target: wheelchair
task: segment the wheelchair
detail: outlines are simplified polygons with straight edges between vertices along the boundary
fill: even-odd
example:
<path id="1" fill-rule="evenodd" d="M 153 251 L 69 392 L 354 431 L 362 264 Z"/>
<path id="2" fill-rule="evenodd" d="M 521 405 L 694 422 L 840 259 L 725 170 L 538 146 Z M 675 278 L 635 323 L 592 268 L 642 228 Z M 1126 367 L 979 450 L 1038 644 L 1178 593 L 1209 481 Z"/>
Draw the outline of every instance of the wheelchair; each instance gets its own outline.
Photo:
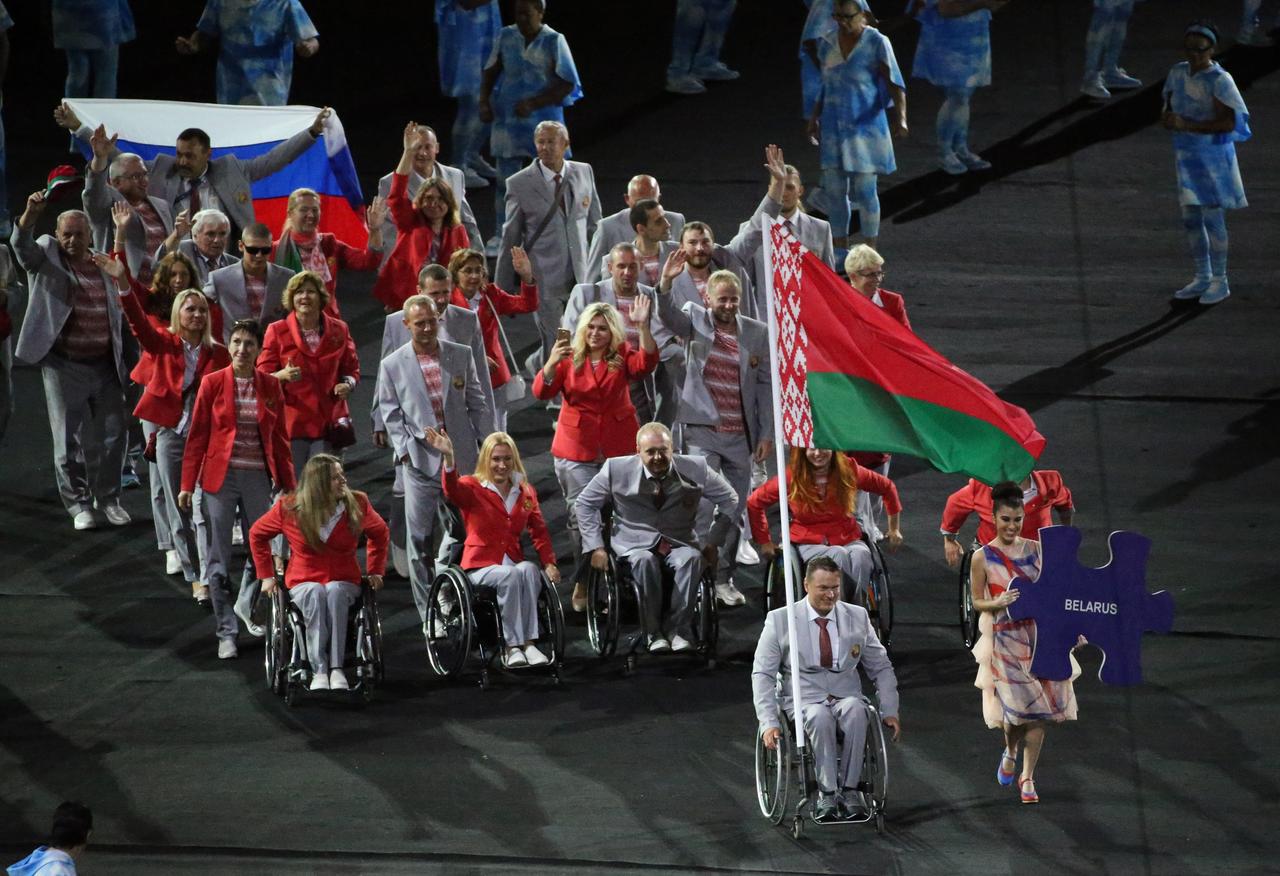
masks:
<path id="1" fill-rule="evenodd" d="M 842 575 L 844 582 L 842 600 L 858 605 L 867 610 L 878 637 L 887 650 L 890 646 L 893 626 L 893 602 L 890 571 L 885 557 L 877 542 L 864 531 L 860 538 L 869 549 L 872 560 L 872 568 L 867 589 L 858 592 L 853 583 Z M 785 576 L 782 552 L 780 551 L 765 576 L 764 612 L 786 605 L 785 586 Z M 793 545 L 791 554 L 787 559 L 792 565 L 796 585 L 802 590 L 803 567 L 798 551 Z"/>
<path id="2" fill-rule="evenodd" d="M 290 600 L 281 580 L 269 599 L 264 665 L 268 687 L 283 699 L 288 707 L 295 706 L 309 685 L 313 674 L 307 655 L 305 620 L 300 609 Z M 361 579 L 359 599 L 352 605 L 348 619 L 346 653 L 343 668 L 349 678 L 351 694 L 363 705 L 372 700 L 376 688 L 384 679 L 384 667 L 381 623 L 376 592 L 365 577 Z"/>
<path id="3" fill-rule="evenodd" d="M 821 827 L 874 822 L 878 833 L 884 833 L 884 813 L 887 794 L 888 770 L 886 741 L 878 710 L 865 695 L 862 701 L 867 714 L 867 732 L 862 758 L 862 771 L 856 789 L 863 797 L 862 813 L 854 818 L 817 821 L 812 814 L 818 795 L 817 779 L 810 746 L 806 745 L 802 752 L 795 748 L 793 736 L 793 719 L 783 720 L 776 750 L 767 748 L 758 729 L 754 735 L 756 798 L 761 812 L 774 826 L 790 819 L 790 833 L 799 840 L 806 819 Z M 794 785 L 797 797 L 794 809 L 788 809 Z"/>
<path id="4" fill-rule="evenodd" d="M 638 660 L 638 652 L 647 639 L 643 629 L 644 597 L 640 585 L 631 574 L 627 560 L 615 557 L 609 546 L 606 526 L 605 548 L 609 555 L 608 569 L 602 572 L 591 567 L 584 558 L 585 573 L 588 577 L 587 627 L 590 644 L 599 658 L 608 659 L 616 653 L 621 639 L 621 629 L 624 619 L 637 625 L 624 645 L 625 659 L 624 672 L 629 675 L 635 670 Z M 705 569 L 698 583 L 692 607 L 692 625 L 694 637 L 694 652 L 705 660 L 709 668 L 715 668 L 719 628 L 719 621 L 715 595 L 715 570 Z M 668 611 L 673 588 L 669 570 L 664 569 L 662 616 Z"/>
<path id="5" fill-rule="evenodd" d="M 959 615 L 959 622 L 963 644 L 966 649 L 971 649 L 976 643 L 979 636 L 979 621 L 980 613 L 974 609 L 970 584 L 972 556 L 982 547 L 975 540 L 964 554 L 958 574 L 959 591 L 958 595 Z"/>

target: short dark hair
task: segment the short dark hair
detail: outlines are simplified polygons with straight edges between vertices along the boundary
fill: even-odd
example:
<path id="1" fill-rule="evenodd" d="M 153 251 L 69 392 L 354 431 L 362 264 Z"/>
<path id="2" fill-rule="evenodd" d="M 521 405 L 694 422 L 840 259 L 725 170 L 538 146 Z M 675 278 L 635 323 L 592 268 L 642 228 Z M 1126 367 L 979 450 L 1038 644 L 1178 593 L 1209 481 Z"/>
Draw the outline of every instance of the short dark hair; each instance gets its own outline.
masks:
<path id="1" fill-rule="evenodd" d="M 684 237 L 691 231 L 700 231 L 704 233 L 708 240 L 714 243 L 714 235 L 710 226 L 706 222 L 696 220 L 685 223 L 681 231 L 679 243 L 683 244 Z"/>
<path id="2" fill-rule="evenodd" d="M 647 198 L 639 201 L 631 207 L 629 218 L 630 224 L 633 231 L 637 225 L 647 225 L 648 219 L 648 212 L 661 204 L 656 200 Z"/>
<path id="3" fill-rule="evenodd" d="M 72 848 L 86 844 L 93 825 L 92 813 L 88 806 L 75 801 L 66 801 L 59 805 L 55 812 L 48 842 L 49 846 L 62 849 Z"/>
<path id="4" fill-rule="evenodd" d="M 248 333 L 254 337 L 261 348 L 264 338 L 264 332 L 262 327 L 258 320 L 250 318 L 246 318 L 234 322 L 228 335 L 228 339 L 237 332 Z"/>
<path id="5" fill-rule="evenodd" d="M 805 570 L 805 581 L 812 580 L 815 572 L 822 571 L 830 572 L 840 574 L 840 568 L 832 558 L 825 555 L 811 558 L 806 565 Z"/>
<path id="6" fill-rule="evenodd" d="M 992 486 L 992 497 L 993 513 L 999 508 L 1021 509 L 1023 505 L 1023 491 L 1020 485 L 1012 481 L 1002 481 Z"/>
<path id="7" fill-rule="evenodd" d="M 261 222 L 254 222 L 245 227 L 242 231 L 240 236 L 241 240 L 249 237 L 257 239 L 261 239 L 272 240 L 272 234 L 270 228 L 265 224 Z"/>
<path id="8" fill-rule="evenodd" d="M 178 135 L 177 141 L 187 141 L 194 140 L 200 143 L 204 149 L 209 150 L 211 147 L 211 140 L 208 134 L 203 130 L 195 127 L 185 129 Z"/>
<path id="9" fill-rule="evenodd" d="M 418 285 L 419 289 L 428 280 L 441 280 L 453 282 L 452 277 L 448 269 L 444 266 L 437 263 L 429 263 L 420 270 L 418 277 Z"/>

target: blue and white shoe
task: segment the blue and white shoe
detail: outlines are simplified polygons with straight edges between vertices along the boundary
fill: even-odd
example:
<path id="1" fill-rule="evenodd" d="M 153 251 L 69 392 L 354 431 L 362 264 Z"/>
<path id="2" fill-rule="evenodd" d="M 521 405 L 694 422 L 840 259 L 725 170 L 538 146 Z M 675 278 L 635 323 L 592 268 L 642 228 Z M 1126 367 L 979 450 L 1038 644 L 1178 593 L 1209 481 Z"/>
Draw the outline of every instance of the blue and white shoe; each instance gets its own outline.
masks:
<path id="1" fill-rule="evenodd" d="M 1117 67 L 1102 74 L 1103 83 L 1109 90 L 1130 90 L 1142 87 L 1142 81 L 1136 77 L 1130 75 L 1122 68 Z"/>
<path id="2" fill-rule="evenodd" d="M 966 164 L 955 152 L 947 152 L 940 155 L 939 167 L 947 174 L 955 176 L 962 175 L 968 172 L 970 168 Z"/>
<path id="3" fill-rule="evenodd" d="M 1210 284 L 1210 277 L 1197 276 L 1194 280 L 1174 293 L 1173 298 L 1177 300 L 1192 300 L 1199 299 L 1204 293 L 1208 291 Z"/>
<path id="4" fill-rule="evenodd" d="M 1222 277 L 1215 277 L 1209 282 L 1207 290 L 1198 298 L 1200 305 L 1213 305 L 1222 302 L 1231 295 L 1226 276 Z"/>

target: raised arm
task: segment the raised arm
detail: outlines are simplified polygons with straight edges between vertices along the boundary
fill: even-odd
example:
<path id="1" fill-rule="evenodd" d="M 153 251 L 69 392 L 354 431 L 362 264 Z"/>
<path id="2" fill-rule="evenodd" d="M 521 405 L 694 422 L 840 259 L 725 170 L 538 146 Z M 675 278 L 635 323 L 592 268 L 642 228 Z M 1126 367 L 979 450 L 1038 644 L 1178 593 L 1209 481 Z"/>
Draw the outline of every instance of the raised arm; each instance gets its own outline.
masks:
<path id="1" fill-rule="evenodd" d="M 244 173 L 251 182 L 257 181 L 281 170 L 308 149 L 320 136 L 323 132 L 325 122 L 333 112 L 327 107 L 323 107 L 317 114 L 311 126 L 279 144 L 268 152 L 249 160 L 240 162 Z"/>
<path id="2" fill-rule="evenodd" d="M 685 269 L 686 256 L 683 249 L 677 248 L 671 252 L 663 266 L 661 279 L 657 290 L 658 312 L 661 322 L 676 336 L 687 341 L 692 337 L 693 331 L 692 321 L 684 310 L 676 305 L 672 295 L 672 283 Z"/>

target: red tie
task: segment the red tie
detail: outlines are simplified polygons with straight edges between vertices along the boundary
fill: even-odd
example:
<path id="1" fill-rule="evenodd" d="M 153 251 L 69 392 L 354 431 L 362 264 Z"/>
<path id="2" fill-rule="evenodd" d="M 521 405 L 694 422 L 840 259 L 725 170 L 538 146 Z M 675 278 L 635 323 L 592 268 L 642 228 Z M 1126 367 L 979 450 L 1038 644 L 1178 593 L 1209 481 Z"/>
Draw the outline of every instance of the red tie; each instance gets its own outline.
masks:
<path id="1" fill-rule="evenodd" d="M 815 621 L 820 627 L 820 638 L 819 642 L 820 656 L 820 663 L 823 668 L 833 668 L 833 658 L 831 641 L 827 628 L 830 619 L 826 618 L 816 618 Z"/>
<path id="2" fill-rule="evenodd" d="M 201 203 L 199 191 L 199 180 L 191 180 L 189 184 L 189 198 L 188 209 L 189 211 L 188 218 L 193 218 L 197 212 L 201 210 Z"/>
<path id="3" fill-rule="evenodd" d="M 555 185 L 555 196 L 559 209 L 562 214 L 566 214 L 567 212 L 562 193 L 562 174 L 556 173 L 553 178 Z"/>

